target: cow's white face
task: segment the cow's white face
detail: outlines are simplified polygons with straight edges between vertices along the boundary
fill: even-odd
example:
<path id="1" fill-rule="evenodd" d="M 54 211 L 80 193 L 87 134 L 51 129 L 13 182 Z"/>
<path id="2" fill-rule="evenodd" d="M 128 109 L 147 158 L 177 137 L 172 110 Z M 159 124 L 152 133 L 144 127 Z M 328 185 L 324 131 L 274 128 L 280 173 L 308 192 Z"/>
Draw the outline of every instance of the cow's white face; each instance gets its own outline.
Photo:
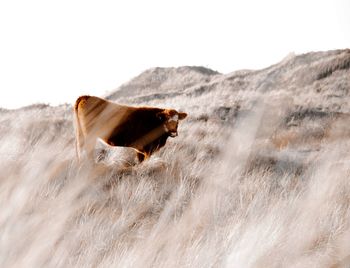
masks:
<path id="1" fill-rule="evenodd" d="M 163 115 L 164 113 L 165 118 L 164 129 L 169 135 L 171 137 L 176 137 L 178 134 L 177 129 L 179 120 L 183 120 L 187 115 L 186 113 L 180 113 L 175 110 L 164 110 Z"/>
<path id="2" fill-rule="evenodd" d="M 178 114 L 176 114 L 172 116 L 166 121 L 164 126 L 166 131 L 169 132 L 171 138 L 172 137 L 176 137 L 178 135 L 177 130 L 179 118 Z"/>

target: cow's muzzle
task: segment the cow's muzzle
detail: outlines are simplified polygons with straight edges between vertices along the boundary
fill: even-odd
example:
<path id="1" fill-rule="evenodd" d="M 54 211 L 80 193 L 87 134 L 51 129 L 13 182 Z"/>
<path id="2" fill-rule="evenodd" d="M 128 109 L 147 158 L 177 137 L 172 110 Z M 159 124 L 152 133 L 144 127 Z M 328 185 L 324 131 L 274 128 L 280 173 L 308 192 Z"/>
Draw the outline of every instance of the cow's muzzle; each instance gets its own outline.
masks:
<path id="1" fill-rule="evenodd" d="M 179 135 L 178 134 L 177 132 L 170 132 L 170 137 L 174 137 L 173 138 Z"/>

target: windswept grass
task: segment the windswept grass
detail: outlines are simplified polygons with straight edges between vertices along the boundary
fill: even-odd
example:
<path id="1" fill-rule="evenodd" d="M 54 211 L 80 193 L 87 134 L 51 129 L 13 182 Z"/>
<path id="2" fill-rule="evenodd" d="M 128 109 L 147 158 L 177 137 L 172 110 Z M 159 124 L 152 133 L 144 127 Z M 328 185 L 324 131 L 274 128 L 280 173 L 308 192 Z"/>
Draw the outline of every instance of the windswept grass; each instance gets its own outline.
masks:
<path id="1" fill-rule="evenodd" d="M 0 267 L 345 267 L 349 262 L 350 208 L 349 155 L 350 143 L 346 141 L 325 143 L 317 150 L 306 155 L 289 147 L 281 149 L 275 147 L 267 138 L 273 131 L 266 130 L 266 107 L 258 106 L 250 114 L 236 120 L 234 127 L 214 121 L 190 120 L 180 127 L 180 136 L 168 142 L 167 146 L 149 160 L 139 165 L 126 167 L 113 163 L 113 158 L 107 163 L 76 163 L 73 142 L 73 130 L 62 123 L 60 127 L 66 128 L 67 136 L 53 138 L 50 133 L 41 128 L 41 135 L 34 135 L 34 129 L 30 133 L 17 129 L 11 129 L 2 137 L 0 171 Z"/>
<path id="2" fill-rule="evenodd" d="M 168 140 L 164 148 L 139 165 L 124 165 L 133 161 L 133 150 L 109 150 L 98 164 L 85 161 L 77 163 L 75 156 L 71 106 L 52 107 L 45 105 L 34 105 L 14 111 L 0 110 L 0 267 L 237 267 L 350 267 L 350 138 L 349 49 L 288 57 L 280 63 L 258 71 L 240 71 L 225 75 L 197 67 L 171 68 L 158 68 L 147 71 L 109 96 L 121 103 L 174 108 L 188 113 L 189 117 L 180 123 L 178 138 Z"/>

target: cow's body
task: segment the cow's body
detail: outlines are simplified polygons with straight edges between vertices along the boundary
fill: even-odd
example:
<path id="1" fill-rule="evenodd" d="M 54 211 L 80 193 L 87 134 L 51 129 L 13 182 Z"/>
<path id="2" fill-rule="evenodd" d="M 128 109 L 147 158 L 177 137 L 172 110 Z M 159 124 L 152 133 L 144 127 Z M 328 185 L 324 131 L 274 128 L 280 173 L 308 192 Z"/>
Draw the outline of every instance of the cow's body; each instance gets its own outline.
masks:
<path id="1" fill-rule="evenodd" d="M 169 136 L 173 137 L 177 135 L 177 128 L 178 120 L 184 119 L 188 114 L 183 113 L 179 113 L 175 110 L 163 109 L 152 107 L 133 107 L 119 104 L 96 97 L 90 96 L 82 96 L 77 99 L 74 110 L 75 114 L 77 141 L 77 152 L 79 158 L 82 148 L 86 150 L 88 156 L 92 157 L 97 138 L 99 138 L 109 145 L 114 146 L 133 147 L 137 152 L 138 158 L 140 162 L 165 145 L 166 141 Z"/>

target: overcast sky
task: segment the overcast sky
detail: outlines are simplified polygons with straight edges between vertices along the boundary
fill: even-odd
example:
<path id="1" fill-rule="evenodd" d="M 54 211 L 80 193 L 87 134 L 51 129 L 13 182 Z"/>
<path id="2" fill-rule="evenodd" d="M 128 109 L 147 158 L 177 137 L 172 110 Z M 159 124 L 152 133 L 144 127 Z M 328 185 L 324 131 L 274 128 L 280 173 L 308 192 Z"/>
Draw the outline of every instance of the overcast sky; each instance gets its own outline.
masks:
<path id="1" fill-rule="evenodd" d="M 275 0 L 201 1 L 179 0 L 175 1 L 147 0 L 116 1 L 62 0 L 2 0 L 0 6 L 0 107 L 13 108 L 38 102 L 49 103 L 55 105 L 66 102 L 71 103 L 81 94 L 89 94 L 104 95 L 107 91 L 111 91 L 146 69 L 157 66 L 164 67 L 187 65 L 200 65 L 225 73 L 241 69 L 256 69 L 266 67 L 281 60 L 290 52 L 301 53 L 311 51 L 326 50 L 350 47 L 350 0 L 308 0 L 281 1 Z"/>

